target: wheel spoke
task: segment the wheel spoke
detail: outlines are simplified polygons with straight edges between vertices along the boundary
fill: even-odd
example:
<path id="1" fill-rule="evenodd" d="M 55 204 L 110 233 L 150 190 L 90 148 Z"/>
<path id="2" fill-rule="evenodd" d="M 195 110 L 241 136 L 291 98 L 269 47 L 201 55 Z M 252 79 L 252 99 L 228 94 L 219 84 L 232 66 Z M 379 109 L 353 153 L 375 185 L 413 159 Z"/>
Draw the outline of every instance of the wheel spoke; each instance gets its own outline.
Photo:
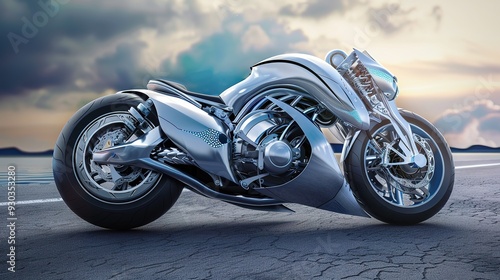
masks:
<path id="1" fill-rule="evenodd" d="M 99 185 L 104 183 L 107 181 L 102 178 L 98 177 L 97 180 L 94 176 L 94 180 L 98 185 L 99 183 Z"/>
<path id="2" fill-rule="evenodd" d="M 373 139 L 372 138 L 369 142 L 368 147 L 370 148 L 378 154 L 381 154 L 382 152 L 382 150 L 379 144 Z"/>
<path id="3" fill-rule="evenodd" d="M 123 120 L 130 118 L 129 112 L 116 112 L 99 117 L 87 126 L 76 143 L 77 152 L 73 161 L 76 163 L 83 164 L 85 168 L 79 168 L 76 172 L 84 188 L 93 196 L 110 203 L 125 203 L 136 199 L 144 195 L 157 184 L 160 175 L 149 170 L 131 166 L 99 165 L 93 162 L 93 152 L 103 149 L 103 147 L 110 147 L 122 144 L 126 141 L 137 139 L 138 130 L 128 129 Z M 148 121 L 146 129 L 151 129 L 155 126 Z"/>
<path id="4" fill-rule="evenodd" d="M 428 160 L 428 164 L 421 168 L 413 168 L 408 166 L 408 162 L 402 160 L 404 155 L 398 146 L 399 139 L 395 130 L 392 125 L 388 124 L 375 131 L 365 145 L 364 158 L 365 171 L 371 186 L 378 194 L 382 198 L 390 204 L 400 207 L 414 207 L 426 203 L 436 191 L 435 187 L 430 188 L 439 181 L 432 179 L 437 176 L 434 174 L 438 164 L 442 164 L 442 162 L 436 162 L 435 157 L 436 155 L 434 151 L 438 148 L 432 137 L 419 127 L 412 124 L 412 130 L 414 134 L 415 142 L 420 153 L 424 154 Z M 382 157 L 387 157 L 388 164 L 381 165 Z M 437 174 L 442 175 L 441 166 Z"/>
<path id="5" fill-rule="evenodd" d="M 386 171 L 385 178 L 385 179 L 387 183 L 388 192 L 389 192 L 391 200 L 396 204 L 402 206 L 404 206 L 403 196 L 403 192 L 398 189 L 394 184 L 399 184 L 393 180 L 393 179 L 386 173 L 390 171 Z"/>
<path id="6" fill-rule="evenodd" d="M 392 138 L 388 137 L 389 136 L 382 133 L 380 134 L 378 134 L 377 137 L 381 138 L 382 141 L 381 142 L 391 143 L 392 142 L 394 138 L 390 139 Z"/>
<path id="7" fill-rule="evenodd" d="M 124 191 L 128 189 L 128 187 L 129 183 L 127 182 L 121 182 L 123 183 L 115 184 L 112 189 L 112 190 L 117 191 L 115 190 Z"/>
<path id="8" fill-rule="evenodd" d="M 401 191 L 397 189 L 394 189 L 395 194 L 394 195 L 395 201 L 398 205 L 403 206 L 404 206 L 404 193 Z"/>
<path id="9" fill-rule="evenodd" d="M 367 156 L 366 159 L 366 165 L 367 171 L 373 171 L 380 170 L 384 167 L 380 165 L 381 161 L 380 160 L 377 156 Z"/>

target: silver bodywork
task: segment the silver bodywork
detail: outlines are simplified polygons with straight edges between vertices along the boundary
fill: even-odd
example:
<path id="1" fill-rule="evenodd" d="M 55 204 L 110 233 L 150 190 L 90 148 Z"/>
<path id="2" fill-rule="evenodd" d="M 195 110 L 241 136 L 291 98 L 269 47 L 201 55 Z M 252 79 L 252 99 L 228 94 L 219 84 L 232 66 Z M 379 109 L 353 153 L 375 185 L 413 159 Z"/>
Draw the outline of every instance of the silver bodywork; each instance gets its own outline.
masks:
<path id="1" fill-rule="evenodd" d="M 252 72 L 246 79 L 223 92 L 220 96 L 227 105 L 233 107 L 237 114 L 246 104 L 247 98 L 271 88 L 285 87 L 292 85 L 300 87 L 337 116 L 343 120 L 362 130 L 368 129 L 370 123 L 368 111 L 353 89 L 337 71 L 324 61 L 316 57 L 303 54 L 287 54 L 273 57 L 263 61 L 252 67 Z"/>
<path id="2" fill-rule="evenodd" d="M 298 124 L 306 134 L 312 148 L 312 155 L 308 164 L 304 171 L 297 177 L 283 185 L 271 187 L 256 188 L 257 191 L 271 197 L 285 201 L 306 205 L 336 212 L 362 216 L 367 216 L 361 208 L 360 208 L 350 190 L 336 160 L 331 146 L 322 133 L 302 114 L 290 106 L 276 99 L 270 100 L 288 113 Z M 337 198 L 341 198 L 334 203 L 331 203 Z"/>
<path id="3" fill-rule="evenodd" d="M 394 98 L 398 91 L 395 77 L 368 55 L 356 50 L 336 68 L 318 58 L 302 54 L 286 54 L 273 57 L 256 64 L 247 78 L 224 91 L 219 97 L 225 104 L 213 107 L 213 102 L 202 103 L 194 100 L 178 88 L 166 87 L 166 92 L 150 90 L 135 90 L 129 91 L 146 97 L 154 103 L 161 129 L 152 130 L 136 141 L 95 152 L 93 160 L 99 164 L 126 164 L 149 168 L 168 175 L 184 183 L 194 191 L 203 195 L 247 207 L 281 207 L 281 203 L 289 202 L 298 203 L 336 212 L 362 216 L 367 216 L 355 199 L 345 178 L 337 163 L 329 142 L 315 123 L 302 112 L 284 102 L 266 95 L 270 90 L 295 88 L 317 102 L 321 108 L 331 112 L 338 120 L 335 125 L 345 141 L 342 158 L 346 157 L 360 131 L 370 129 L 373 120 L 379 121 L 382 117 L 390 120 L 402 141 L 404 163 L 425 164 L 417 150 L 410 126 L 401 116 L 394 102 L 388 98 Z M 251 118 L 245 118 L 254 108 L 256 103 L 266 99 L 278 107 L 280 113 L 288 115 L 300 128 L 311 147 L 310 155 L 304 168 L 288 181 L 277 185 L 263 186 L 262 182 L 273 172 L 284 173 L 293 166 L 297 150 L 285 141 L 254 143 L 252 133 L 260 135 L 278 125 L 271 121 L 266 122 L 266 112 Z M 211 176 L 215 185 L 221 187 L 221 177 L 248 191 L 250 184 L 254 184 L 252 189 L 265 197 L 258 198 L 222 193 L 210 188 L 197 179 L 175 168 L 176 164 L 193 164 Z M 249 143 L 255 150 L 243 151 L 254 156 L 242 159 L 250 163 L 254 162 L 256 174 L 241 178 L 245 172 L 238 172 L 233 159 L 235 155 L 234 147 L 237 141 Z M 362 61 L 373 80 L 368 84 L 366 77 L 356 77 L 351 67 L 355 61 Z M 171 141 L 176 147 L 163 149 L 158 155 L 164 160 L 154 160 L 148 156 L 158 144 L 167 140 Z M 384 94 L 387 98 L 382 98 L 373 91 L 373 83 Z M 234 117 L 231 124 L 227 115 L 232 113 Z M 279 164 L 267 169 L 273 161 Z M 383 162 L 388 167 L 392 162 Z M 227 108 L 233 108 L 226 115 Z M 287 154 L 280 155 L 281 150 Z"/>
<path id="4" fill-rule="evenodd" d="M 356 54 L 356 58 L 360 60 L 367 70 L 371 75 L 374 81 L 382 92 L 387 96 L 389 100 L 393 100 L 397 95 L 399 91 L 397 84 L 397 78 L 385 68 L 373 59 L 368 53 L 364 52 L 354 49 L 354 54 Z"/>
<path id="5" fill-rule="evenodd" d="M 202 169 L 210 173 L 232 180 L 236 180 L 231 169 L 230 161 L 230 146 L 227 141 L 221 139 L 227 139 L 227 129 L 220 119 L 215 118 L 192 103 L 178 97 L 160 93 L 149 90 L 136 90 L 139 92 L 148 96 L 153 101 L 158 114 L 159 123 L 162 130 L 168 138 L 176 144 L 178 148 L 184 152 Z"/>
<path id="6" fill-rule="evenodd" d="M 409 123 L 402 117 L 398 109 L 394 100 L 399 92 L 397 84 L 397 78 L 385 68 L 372 58 L 366 51 L 362 52 L 356 49 L 336 68 L 341 75 L 347 76 L 354 86 L 360 96 L 365 99 L 372 109 L 370 112 L 371 118 L 379 122 L 383 119 L 389 120 L 394 127 L 397 134 L 403 145 L 399 145 L 403 153 L 404 164 L 414 163 L 419 166 L 423 166 L 427 163 L 423 160 L 424 156 L 418 152 Z M 347 147 L 344 151 L 342 158 L 345 158 L 349 152 L 351 143 L 355 141 L 359 133 L 353 131 L 348 138 Z M 361 71 L 366 71 L 365 75 L 359 75 Z"/>

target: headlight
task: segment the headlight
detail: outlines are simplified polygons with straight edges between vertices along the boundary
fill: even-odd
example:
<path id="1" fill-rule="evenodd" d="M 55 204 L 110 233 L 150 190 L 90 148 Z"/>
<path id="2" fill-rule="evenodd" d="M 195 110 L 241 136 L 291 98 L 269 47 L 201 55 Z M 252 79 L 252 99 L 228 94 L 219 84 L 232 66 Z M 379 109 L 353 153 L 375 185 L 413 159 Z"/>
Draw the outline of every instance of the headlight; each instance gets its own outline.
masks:
<path id="1" fill-rule="evenodd" d="M 356 49 L 353 49 L 358 59 L 358 63 L 362 65 L 366 70 L 373 80 L 374 86 L 380 90 L 389 100 L 393 100 L 397 95 L 398 93 L 397 78 L 385 68 L 371 57 L 366 51 L 362 52 Z"/>
<path id="2" fill-rule="evenodd" d="M 382 67 L 378 64 L 374 64 L 368 65 L 364 64 L 368 72 L 372 77 L 374 82 L 381 92 L 383 92 L 386 97 L 390 100 L 392 100 L 396 97 L 398 93 L 397 78 L 390 73 L 389 71 Z"/>
<path id="3" fill-rule="evenodd" d="M 351 63 L 340 71 L 343 76 L 350 84 L 357 93 L 359 97 L 366 100 L 371 106 L 375 112 L 384 115 L 388 114 L 387 108 L 385 108 L 384 101 L 387 100 L 393 100 L 399 92 L 397 82 L 397 78 L 386 69 L 378 63 L 366 53 L 362 53 L 355 49 L 355 55 L 347 62 Z"/>

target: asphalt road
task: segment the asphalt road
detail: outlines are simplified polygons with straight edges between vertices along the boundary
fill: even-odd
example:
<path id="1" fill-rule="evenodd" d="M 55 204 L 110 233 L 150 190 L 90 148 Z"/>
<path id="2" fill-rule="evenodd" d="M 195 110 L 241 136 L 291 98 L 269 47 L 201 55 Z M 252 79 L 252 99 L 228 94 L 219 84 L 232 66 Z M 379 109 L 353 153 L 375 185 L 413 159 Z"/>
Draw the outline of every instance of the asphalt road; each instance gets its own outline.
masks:
<path id="1" fill-rule="evenodd" d="M 500 279 L 500 165 L 490 165 L 500 162 L 500 155 L 456 155 L 456 166 L 487 165 L 482 167 L 457 168 L 455 188 L 449 201 L 440 213 L 422 224 L 403 227 L 386 225 L 376 220 L 337 214 L 298 205 L 289 205 L 297 213 L 272 213 L 248 210 L 198 196 L 190 192 L 183 192 L 177 203 L 167 214 L 151 224 L 135 230 L 119 232 L 100 229 L 85 222 L 72 213 L 62 201 L 42 202 L 33 201 L 18 205 L 16 211 L 16 273 L 8 271 L 8 237 L 7 205 L 0 206 L 1 235 L 0 240 L 0 279 L 313 279 Z M 17 201 L 59 198 L 54 184 L 18 186 L 16 197 Z M 6 188 L 2 185 L 0 202 L 6 202 Z"/>

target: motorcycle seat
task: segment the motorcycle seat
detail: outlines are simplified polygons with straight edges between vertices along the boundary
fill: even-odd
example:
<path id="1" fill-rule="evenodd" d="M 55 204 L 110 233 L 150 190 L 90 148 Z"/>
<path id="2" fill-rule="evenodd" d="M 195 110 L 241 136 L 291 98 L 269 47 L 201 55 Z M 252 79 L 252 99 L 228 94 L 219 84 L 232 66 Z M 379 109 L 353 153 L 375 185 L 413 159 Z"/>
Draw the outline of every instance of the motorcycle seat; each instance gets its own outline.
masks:
<path id="1" fill-rule="evenodd" d="M 172 87 L 186 95 L 201 103 L 210 104 L 214 103 L 218 105 L 225 104 L 219 96 L 211 95 L 200 93 L 189 91 L 184 85 L 171 81 L 160 79 L 155 79 L 148 82 L 147 88 L 151 90 L 165 92 L 169 92 L 172 90 L 168 87 Z"/>

